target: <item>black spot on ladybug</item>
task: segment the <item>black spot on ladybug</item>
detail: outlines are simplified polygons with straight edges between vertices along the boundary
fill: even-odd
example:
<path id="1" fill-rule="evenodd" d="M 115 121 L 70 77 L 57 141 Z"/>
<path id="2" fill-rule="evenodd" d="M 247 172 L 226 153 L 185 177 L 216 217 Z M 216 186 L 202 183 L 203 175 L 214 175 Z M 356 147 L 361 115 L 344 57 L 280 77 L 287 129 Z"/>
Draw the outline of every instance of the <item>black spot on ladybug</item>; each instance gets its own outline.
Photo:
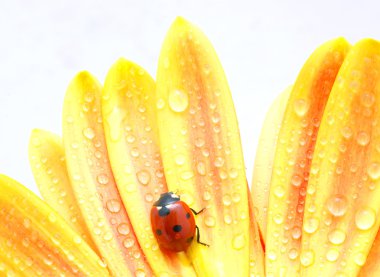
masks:
<path id="1" fill-rule="evenodd" d="M 189 237 L 186 241 L 187 243 L 191 243 L 193 239 L 193 237 Z"/>
<path id="2" fill-rule="evenodd" d="M 164 217 L 170 214 L 170 210 L 166 207 L 165 206 L 161 208 L 158 213 L 159 213 L 159 216 Z"/>
<path id="3" fill-rule="evenodd" d="M 176 232 L 180 232 L 182 230 L 182 226 L 180 225 L 174 225 L 173 227 L 173 231 Z"/>
<path id="4" fill-rule="evenodd" d="M 156 232 L 157 235 L 162 235 L 162 231 L 159 229 L 157 229 Z"/>
<path id="5" fill-rule="evenodd" d="M 190 214 L 188 212 L 186 215 L 187 220 L 188 219 L 190 218 Z"/>

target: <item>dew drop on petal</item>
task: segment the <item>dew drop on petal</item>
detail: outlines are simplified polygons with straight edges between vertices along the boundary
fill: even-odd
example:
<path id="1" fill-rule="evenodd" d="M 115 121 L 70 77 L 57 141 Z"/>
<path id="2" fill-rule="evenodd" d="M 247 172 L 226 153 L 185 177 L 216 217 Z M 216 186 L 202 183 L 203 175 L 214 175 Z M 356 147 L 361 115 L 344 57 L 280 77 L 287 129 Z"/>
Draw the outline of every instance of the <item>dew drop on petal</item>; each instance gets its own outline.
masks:
<path id="1" fill-rule="evenodd" d="M 362 253 L 357 253 L 354 257 L 354 262 L 359 266 L 363 266 L 365 264 L 366 260 L 366 255 L 365 255 Z"/>
<path id="2" fill-rule="evenodd" d="M 169 94 L 169 98 L 168 100 L 170 108 L 175 112 L 182 112 L 186 110 L 188 106 L 189 100 L 188 95 L 182 91 L 178 90 L 174 90 Z"/>
<path id="3" fill-rule="evenodd" d="M 106 202 L 107 209 L 112 213 L 118 213 L 121 209 L 121 205 L 119 201 L 120 200 L 115 199 L 111 199 Z"/>
<path id="4" fill-rule="evenodd" d="M 206 216 L 204 222 L 207 227 L 214 227 L 216 222 L 214 217 L 212 216 Z"/>
<path id="5" fill-rule="evenodd" d="M 339 245 L 343 243 L 345 241 L 346 237 L 346 233 L 343 231 L 339 229 L 335 229 L 328 234 L 328 238 L 331 243 L 335 245 Z"/>
<path id="6" fill-rule="evenodd" d="M 332 197 L 327 201 L 327 208 L 332 215 L 337 216 L 337 217 L 342 216 L 346 213 L 348 206 L 348 202 L 345 196 L 341 195 L 336 195 Z"/>
<path id="7" fill-rule="evenodd" d="M 368 168 L 367 171 L 367 172 L 369 176 L 372 180 L 378 180 L 380 177 L 380 164 L 378 163 L 371 163 Z"/>
<path id="8" fill-rule="evenodd" d="M 283 186 L 276 186 L 274 189 L 274 193 L 278 198 L 282 198 L 284 196 L 285 192 L 285 190 Z"/>
<path id="9" fill-rule="evenodd" d="M 302 183 L 303 179 L 302 177 L 296 174 L 291 178 L 291 184 L 296 187 L 300 187 Z"/>
<path id="10" fill-rule="evenodd" d="M 319 225 L 319 220 L 315 218 L 309 218 L 304 221 L 303 228 L 305 232 L 311 234 L 313 233 L 318 229 Z"/>
<path id="11" fill-rule="evenodd" d="M 137 178 L 140 183 L 141 184 L 145 186 L 148 185 L 151 179 L 151 176 L 149 172 L 145 170 L 142 170 L 138 172 L 137 171 L 136 176 Z"/>
<path id="12" fill-rule="evenodd" d="M 198 162 L 196 166 L 198 174 L 202 176 L 206 175 L 206 164 L 203 162 Z"/>
<path id="13" fill-rule="evenodd" d="M 90 128 L 85 128 L 83 131 L 83 135 L 88 139 L 92 140 L 95 136 L 95 132 L 92 128 L 88 127 Z"/>
<path id="14" fill-rule="evenodd" d="M 100 174 L 97 176 L 97 180 L 99 184 L 103 185 L 107 185 L 109 183 L 109 179 L 107 175 L 105 174 Z"/>
<path id="15" fill-rule="evenodd" d="M 122 223 L 118 225 L 117 230 L 119 234 L 124 235 L 128 235 L 130 233 L 130 229 L 128 225 L 126 223 Z"/>
<path id="16" fill-rule="evenodd" d="M 367 230 L 371 228 L 374 224 L 376 219 L 376 215 L 374 211 L 370 208 L 362 208 L 357 211 L 355 215 L 355 223 L 358 229 L 363 230 Z"/>
<path id="17" fill-rule="evenodd" d="M 363 131 L 359 132 L 358 133 L 356 139 L 358 144 L 362 146 L 366 146 L 370 141 L 370 137 L 369 134 Z"/>
<path id="18" fill-rule="evenodd" d="M 298 253 L 297 249 L 293 248 L 291 249 L 290 249 L 288 253 L 288 257 L 292 260 L 294 260 L 298 257 Z"/>
<path id="19" fill-rule="evenodd" d="M 239 234 L 234 237 L 232 241 L 232 245 L 234 249 L 238 250 L 242 249 L 245 245 L 246 244 L 246 240 L 244 234 Z"/>
<path id="20" fill-rule="evenodd" d="M 375 95 L 373 93 L 369 92 L 366 92 L 361 95 L 360 101 L 362 105 L 368 108 L 372 106 L 375 102 Z"/>
<path id="21" fill-rule="evenodd" d="M 275 251 L 268 251 L 267 254 L 268 259 L 271 261 L 275 261 L 277 259 L 277 255 L 276 255 Z"/>
<path id="22" fill-rule="evenodd" d="M 186 156 L 182 154 L 177 154 L 175 157 L 175 161 L 177 165 L 182 165 L 184 164 L 186 160 Z"/>
<path id="23" fill-rule="evenodd" d="M 335 262 L 338 259 L 339 255 L 339 251 L 338 251 L 335 249 L 331 249 L 327 251 L 326 255 L 326 259 L 331 262 Z"/>
<path id="24" fill-rule="evenodd" d="M 157 110 L 158 108 L 159 110 L 164 108 L 165 104 L 165 101 L 161 98 L 159 98 L 156 103 Z"/>
<path id="25" fill-rule="evenodd" d="M 306 267 L 307 267 L 313 264 L 314 262 L 314 252 L 311 250 L 306 250 L 302 252 L 300 259 L 302 265 Z"/>
<path id="26" fill-rule="evenodd" d="M 129 248 L 133 246 L 134 244 L 134 240 L 130 238 L 126 238 L 123 242 L 124 247 Z"/>
<path id="27" fill-rule="evenodd" d="M 294 103 L 294 110 L 296 114 L 300 117 L 302 117 L 307 113 L 309 109 L 309 105 L 307 101 L 304 99 L 296 99 Z"/>

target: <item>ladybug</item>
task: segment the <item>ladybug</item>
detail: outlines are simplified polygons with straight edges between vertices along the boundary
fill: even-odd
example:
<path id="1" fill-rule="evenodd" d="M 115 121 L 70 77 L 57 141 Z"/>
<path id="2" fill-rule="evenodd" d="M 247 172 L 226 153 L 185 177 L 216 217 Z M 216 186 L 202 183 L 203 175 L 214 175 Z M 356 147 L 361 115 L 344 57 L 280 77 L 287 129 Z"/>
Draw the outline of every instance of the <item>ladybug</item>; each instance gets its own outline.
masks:
<path id="1" fill-rule="evenodd" d="M 161 194 L 160 198 L 153 205 L 151 211 L 151 223 L 153 232 L 161 248 L 175 252 L 185 251 L 190 245 L 194 238 L 195 233 L 197 230 L 197 242 L 205 246 L 210 246 L 200 241 L 199 229 L 195 222 L 194 215 L 201 213 L 204 209 L 197 212 L 188 206 L 185 202 L 181 201 L 179 196 L 172 192 L 168 192 Z"/>

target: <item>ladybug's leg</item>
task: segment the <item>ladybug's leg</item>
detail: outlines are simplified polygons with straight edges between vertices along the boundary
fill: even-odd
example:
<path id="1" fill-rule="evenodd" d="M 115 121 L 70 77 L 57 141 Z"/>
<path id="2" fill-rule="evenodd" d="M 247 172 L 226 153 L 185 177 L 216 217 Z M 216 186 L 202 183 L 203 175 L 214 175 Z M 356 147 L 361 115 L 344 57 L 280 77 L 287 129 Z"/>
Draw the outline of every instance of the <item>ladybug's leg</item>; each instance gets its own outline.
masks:
<path id="1" fill-rule="evenodd" d="M 205 246 L 209 247 L 209 245 L 200 241 L 200 233 L 199 228 L 196 224 L 197 238 L 197 243 L 198 243 Z"/>
<path id="2" fill-rule="evenodd" d="M 206 209 L 204 208 L 199 211 L 198 212 L 191 208 L 190 208 L 195 215 L 197 215 L 201 213 Z"/>

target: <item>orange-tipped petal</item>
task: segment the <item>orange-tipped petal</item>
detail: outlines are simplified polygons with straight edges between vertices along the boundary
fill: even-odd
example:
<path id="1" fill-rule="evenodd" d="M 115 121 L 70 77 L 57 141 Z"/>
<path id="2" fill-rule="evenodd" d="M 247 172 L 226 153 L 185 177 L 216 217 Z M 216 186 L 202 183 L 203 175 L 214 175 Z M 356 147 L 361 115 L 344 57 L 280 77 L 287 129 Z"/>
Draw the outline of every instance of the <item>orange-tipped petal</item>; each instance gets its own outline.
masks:
<path id="1" fill-rule="evenodd" d="M 292 85 L 282 93 L 275 100 L 268 111 L 262 128 L 257 149 L 252 180 L 251 193 L 255 213 L 262 236 L 265 242 L 267 214 L 269 197 L 269 190 L 272 176 L 272 172 L 275 155 L 277 140 L 283 118 L 287 104 L 292 89 Z"/>
<path id="2" fill-rule="evenodd" d="M 319 47 L 309 58 L 302 69 L 293 87 L 284 116 L 277 144 L 270 189 L 267 225 L 266 246 L 266 274 L 276 276 L 281 275 L 296 276 L 299 270 L 299 255 L 300 251 L 305 197 L 312 155 L 321 118 L 326 103 L 340 67 L 349 49 L 348 43 L 344 39 L 340 38 L 326 43 Z"/>
<path id="3" fill-rule="evenodd" d="M 380 233 L 378 230 L 378 232 L 375 239 L 373 243 L 370 251 L 367 257 L 367 259 L 364 265 L 361 269 L 358 276 L 363 277 L 376 276 L 380 276 L 380 262 L 379 264 L 380 258 Z"/>
<path id="4" fill-rule="evenodd" d="M 157 120 L 155 110 L 155 82 L 146 71 L 137 65 L 124 59 L 119 59 L 109 71 L 104 85 L 102 106 L 107 146 L 113 171 L 119 190 L 140 244 L 154 272 L 158 276 L 165 273 L 171 276 L 195 276 L 194 269 L 184 253 L 178 253 L 162 252 L 158 246 L 151 228 L 150 213 L 154 199 L 158 199 L 161 193 L 166 192 L 167 190 L 158 143 Z"/>
<path id="5" fill-rule="evenodd" d="M 0 216 L 2 220 L 0 226 L 0 265 L 4 263 L 8 270 L 19 276 L 61 276 L 65 275 L 76 276 L 109 276 L 104 264 L 96 254 L 66 222 L 63 218 L 31 192 L 21 185 L 12 179 L 0 174 Z"/>
<path id="6" fill-rule="evenodd" d="M 72 189 L 67 171 L 64 151 L 61 138 L 55 134 L 45 131 L 36 129 L 32 131 L 29 146 L 29 159 L 35 180 L 41 194 L 45 201 L 63 217 L 71 226 L 75 231 L 79 233 L 84 240 L 96 251 L 96 247 L 91 237 L 84 220 L 76 200 Z"/>
<path id="7" fill-rule="evenodd" d="M 201 241 L 210 245 L 210 248 L 193 242 L 188 251 L 190 257 L 199 276 L 248 276 L 250 268 L 249 264 L 250 238 L 249 230 L 250 220 L 248 202 L 248 189 L 238 127 L 234 108 L 229 89 L 224 73 L 213 47 L 201 31 L 182 18 L 177 18 L 167 34 L 160 56 L 157 77 L 157 109 L 161 151 L 167 183 L 170 190 L 178 192 L 183 200 L 196 210 L 207 209 L 195 218 L 199 227 Z"/>
<path id="8" fill-rule="evenodd" d="M 301 273 L 305 275 L 318 275 L 333 276 L 340 275 L 355 276 L 364 264 L 380 225 L 380 150 L 380 111 L 379 107 L 380 99 L 380 43 L 373 40 L 367 39 L 359 42 L 352 48 L 342 66 L 328 101 L 320 128 L 313 158 L 305 208 L 305 220 L 303 232 L 301 260 L 302 267 Z"/>
<path id="9" fill-rule="evenodd" d="M 101 85 L 88 72 L 81 72 L 72 81 L 67 91 L 64 104 L 63 119 L 63 137 L 68 170 L 75 195 L 93 239 L 111 271 L 113 275 L 118 276 L 145 274 L 149 276 L 152 272 L 140 247 L 117 188 L 112 172 L 107 152 L 101 109 Z"/>

